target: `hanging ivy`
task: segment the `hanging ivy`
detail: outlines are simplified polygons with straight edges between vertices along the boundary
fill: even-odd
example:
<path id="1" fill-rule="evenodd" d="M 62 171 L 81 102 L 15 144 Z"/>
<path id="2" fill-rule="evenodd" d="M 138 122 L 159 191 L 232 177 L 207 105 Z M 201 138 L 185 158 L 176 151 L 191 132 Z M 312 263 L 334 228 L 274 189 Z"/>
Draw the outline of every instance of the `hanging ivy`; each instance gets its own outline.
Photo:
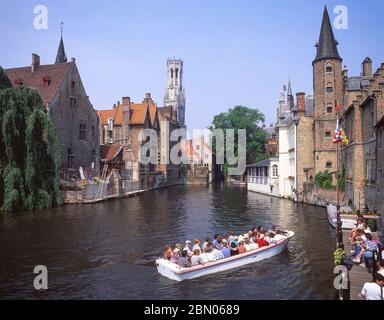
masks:
<path id="1" fill-rule="evenodd" d="M 4 210 L 13 211 L 18 210 L 47 208 L 61 204 L 58 170 L 60 165 L 60 155 L 56 133 L 47 115 L 41 98 L 36 91 L 23 87 L 10 89 L 4 85 L 7 84 L 5 72 L 0 67 L 0 169 L 0 207 Z"/>

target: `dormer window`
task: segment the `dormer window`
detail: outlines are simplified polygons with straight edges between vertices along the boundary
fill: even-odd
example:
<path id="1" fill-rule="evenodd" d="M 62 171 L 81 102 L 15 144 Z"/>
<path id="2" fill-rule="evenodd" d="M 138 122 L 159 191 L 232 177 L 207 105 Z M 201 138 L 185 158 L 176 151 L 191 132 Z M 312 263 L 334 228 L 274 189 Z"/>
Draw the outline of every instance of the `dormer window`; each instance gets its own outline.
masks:
<path id="1" fill-rule="evenodd" d="M 43 86 L 46 87 L 50 85 L 51 84 L 51 80 L 49 76 L 44 76 L 42 80 L 43 82 Z"/>
<path id="2" fill-rule="evenodd" d="M 14 81 L 15 85 L 17 85 L 22 86 L 23 84 L 23 80 L 20 78 L 19 78 Z"/>
<path id="3" fill-rule="evenodd" d="M 114 124 L 114 120 L 113 118 L 109 118 L 108 121 L 108 129 L 109 131 L 113 131 Z"/>

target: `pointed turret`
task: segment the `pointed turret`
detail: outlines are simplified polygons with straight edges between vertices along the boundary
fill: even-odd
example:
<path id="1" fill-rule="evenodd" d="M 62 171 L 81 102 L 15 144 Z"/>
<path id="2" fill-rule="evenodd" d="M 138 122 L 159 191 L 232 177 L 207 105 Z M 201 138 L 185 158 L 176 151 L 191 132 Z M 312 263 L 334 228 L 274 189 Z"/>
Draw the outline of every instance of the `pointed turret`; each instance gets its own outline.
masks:
<path id="1" fill-rule="evenodd" d="M 335 39 L 327 9 L 326 5 L 324 9 L 322 24 L 319 41 L 316 45 L 317 49 L 317 53 L 315 58 L 313 62 L 325 59 L 337 59 L 342 60 L 338 52 L 337 47 L 338 43 Z"/>
<path id="2" fill-rule="evenodd" d="M 67 58 L 65 52 L 63 40 L 63 39 L 62 35 L 61 38 L 57 54 L 55 64 L 64 63 L 66 63 L 67 62 Z"/>
<path id="3" fill-rule="evenodd" d="M 288 85 L 287 100 L 287 104 L 290 111 L 292 111 L 294 107 L 294 97 L 293 97 L 291 85 L 290 81 L 289 79 Z"/>

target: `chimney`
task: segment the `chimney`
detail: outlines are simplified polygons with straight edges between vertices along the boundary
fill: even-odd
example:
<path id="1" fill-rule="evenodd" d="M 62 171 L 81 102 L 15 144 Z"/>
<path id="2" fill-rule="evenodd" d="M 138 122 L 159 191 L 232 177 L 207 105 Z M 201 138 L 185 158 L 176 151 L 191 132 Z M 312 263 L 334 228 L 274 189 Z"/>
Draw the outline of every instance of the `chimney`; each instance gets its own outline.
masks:
<path id="1" fill-rule="evenodd" d="M 40 59 L 39 55 L 38 55 L 34 53 L 32 53 L 32 59 L 31 72 L 33 73 L 37 70 L 40 65 Z"/>
<path id="2" fill-rule="evenodd" d="M 117 106 L 120 106 L 120 101 L 117 101 Z"/>
<path id="3" fill-rule="evenodd" d="M 362 76 L 367 77 L 372 77 L 372 60 L 368 57 L 366 57 L 362 64 L 362 68 L 363 72 L 362 71 Z"/>
<path id="4" fill-rule="evenodd" d="M 305 116 L 305 93 L 303 92 L 299 92 L 296 94 L 297 104 L 297 112 L 298 116 Z"/>
<path id="5" fill-rule="evenodd" d="M 113 109 L 116 109 L 116 104 L 114 104 L 113 107 Z"/>
<path id="6" fill-rule="evenodd" d="M 125 105 L 129 105 L 130 103 L 130 97 L 122 97 L 122 104 Z"/>
<path id="7" fill-rule="evenodd" d="M 125 135 L 124 139 L 126 139 L 128 138 L 127 133 L 129 123 L 130 113 L 130 98 L 128 97 L 123 97 L 122 101 L 123 117 L 123 124 L 125 127 L 124 132 L 125 130 Z"/>
<path id="8" fill-rule="evenodd" d="M 153 101 L 151 97 L 151 94 L 150 93 L 146 93 L 145 96 L 144 101 L 143 99 L 143 103 L 153 103 Z"/>

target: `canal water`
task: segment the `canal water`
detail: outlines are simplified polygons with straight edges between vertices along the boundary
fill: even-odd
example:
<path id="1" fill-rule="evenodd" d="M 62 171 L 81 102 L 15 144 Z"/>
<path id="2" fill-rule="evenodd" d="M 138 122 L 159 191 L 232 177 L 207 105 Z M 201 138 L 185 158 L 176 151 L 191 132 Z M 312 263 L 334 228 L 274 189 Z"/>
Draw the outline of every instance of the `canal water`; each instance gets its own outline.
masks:
<path id="1" fill-rule="evenodd" d="M 73 205 L 34 213 L 0 214 L 0 299 L 221 299 L 330 299 L 334 298 L 332 255 L 334 247 L 334 234 L 328 225 L 325 209 L 306 205 L 298 204 L 289 201 L 249 192 L 242 187 L 195 186 L 176 186 L 162 190 L 149 192 L 135 198 L 106 202 L 94 205 Z M 228 231 L 245 231 L 254 226 L 263 225 L 266 229 L 273 224 L 296 232 L 286 251 L 270 259 L 236 269 L 180 283 L 175 282 L 159 275 L 155 269 L 154 260 L 162 251 L 165 244 L 173 244 Z M 33 290 L 33 270 L 35 265 L 45 265 L 48 269 L 48 290 L 41 292 Z"/>

